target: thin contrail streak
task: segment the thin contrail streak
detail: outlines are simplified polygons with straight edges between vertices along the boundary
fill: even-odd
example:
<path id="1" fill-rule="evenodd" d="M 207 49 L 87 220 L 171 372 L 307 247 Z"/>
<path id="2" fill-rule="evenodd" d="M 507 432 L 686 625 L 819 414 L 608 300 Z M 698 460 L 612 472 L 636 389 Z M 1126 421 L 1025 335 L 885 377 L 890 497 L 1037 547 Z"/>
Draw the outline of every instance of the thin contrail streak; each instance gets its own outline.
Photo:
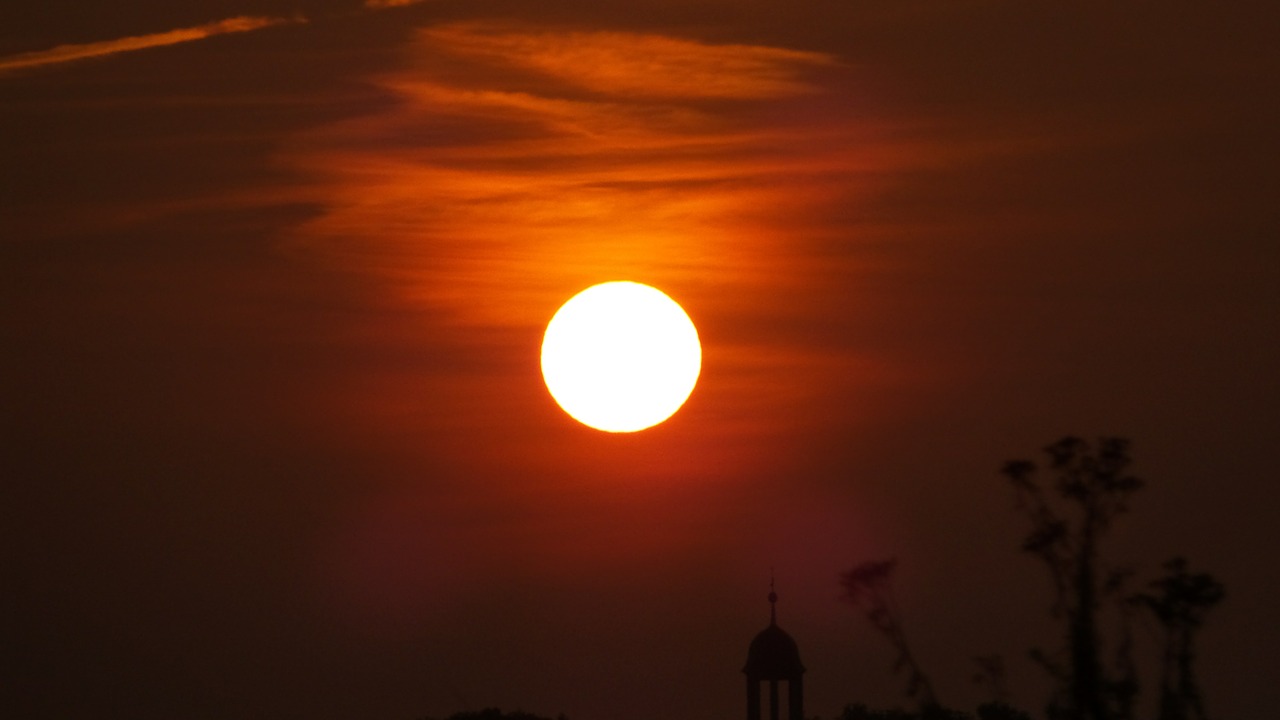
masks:
<path id="1" fill-rule="evenodd" d="M 306 18 L 299 16 L 290 18 L 239 16 L 192 27 L 176 29 L 164 32 L 89 43 L 60 45 L 50 49 L 19 54 L 0 59 L 0 72 L 4 72 L 62 63 L 193 41 L 217 35 L 250 31 L 281 24 L 307 22 Z"/>

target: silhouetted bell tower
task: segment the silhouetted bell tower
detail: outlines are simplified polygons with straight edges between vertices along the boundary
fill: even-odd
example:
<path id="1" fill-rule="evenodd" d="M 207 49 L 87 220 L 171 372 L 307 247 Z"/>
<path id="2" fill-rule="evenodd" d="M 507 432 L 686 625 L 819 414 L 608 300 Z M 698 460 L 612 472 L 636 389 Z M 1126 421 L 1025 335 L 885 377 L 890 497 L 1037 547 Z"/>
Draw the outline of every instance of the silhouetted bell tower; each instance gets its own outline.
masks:
<path id="1" fill-rule="evenodd" d="M 780 720 L 779 707 L 779 682 L 787 682 L 787 720 L 804 720 L 803 707 L 803 675 L 805 669 L 801 662 L 797 646 L 794 640 L 777 625 L 776 605 L 778 597 L 771 584 L 771 591 L 768 597 L 771 607 L 770 625 L 756 636 L 750 644 L 746 665 L 743 669 L 747 682 L 747 720 L 761 720 L 761 682 L 768 682 L 769 720 Z"/>

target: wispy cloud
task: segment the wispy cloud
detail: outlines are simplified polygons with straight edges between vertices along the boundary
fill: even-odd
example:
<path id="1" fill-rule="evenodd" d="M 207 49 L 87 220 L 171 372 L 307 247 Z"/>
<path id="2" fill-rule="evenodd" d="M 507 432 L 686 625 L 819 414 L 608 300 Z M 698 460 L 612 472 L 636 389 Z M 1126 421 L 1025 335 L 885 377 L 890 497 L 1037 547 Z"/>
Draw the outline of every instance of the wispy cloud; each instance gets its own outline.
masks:
<path id="1" fill-rule="evenodd" d="M 377 9 L 406 6 L 418 4 L 428 0 L 364 0 L 364 5 L 366 8 Z"/>
<path id="2" fill-rule="evenodd" d="M 19 54 L 0 59 L 0 72 L 5 72 L 57 64 L 133 51 L 178 44 L 225 34 L 247 32 L 281 24 L 307 22 L 300 16 L 290 18 L 270 17 L 238 16 L 197 26 L 176 29 L 160 33 L 126 37 L 90 43 L 61 45 L 50 49 Z"/>
<path id="3" fill-rule="evenodd" d="M 456 54 L 477 57 L 491 62 L 548 74 L 592 91 L 621 96 L 758 99 L 787 96 L 815 88 L 803 77 L 816 67 L 833 65 L 835 60 L 826 54 L 757 45 L 711 44 L 662 35 L 613 32 L 532 32 L 457 25 L 424 30 L 423 39 Z"/>
<path id="4" fill-rule="evenodd" d="M 847 117 L 832 117 L 822 108 L 824 92 L 810 76 L 839 67 L 831 56 L 772 47 L 708 43 L 651 34 L 506 28 L 488 24 L 458 24 L 425 29 L 418 36 L 416 68 L 379 81 L 401 101 L 390 112 L 351 121 L 292 158 L 326 179 L 325 213 L 303 229 L 304 243 L 340 254 L 343 263 L 409 280 L 411 293 L 469 324 L 507 326 L 541 322 L 540 308 L 550 301 L 526 302 L 522 293 L 558 295 L 591 277 L 665 278 L 673 285 L 712 275 L 748 282 L 778 273 L 779 235 L 794 232 L 805 207 L 831 200 L 830 175 L 857 172 L 886 158 L 883 151 L 850 153 L 850 137 L 868 128 Z M 754 242 L 761 253 L 740 252 Z"/>

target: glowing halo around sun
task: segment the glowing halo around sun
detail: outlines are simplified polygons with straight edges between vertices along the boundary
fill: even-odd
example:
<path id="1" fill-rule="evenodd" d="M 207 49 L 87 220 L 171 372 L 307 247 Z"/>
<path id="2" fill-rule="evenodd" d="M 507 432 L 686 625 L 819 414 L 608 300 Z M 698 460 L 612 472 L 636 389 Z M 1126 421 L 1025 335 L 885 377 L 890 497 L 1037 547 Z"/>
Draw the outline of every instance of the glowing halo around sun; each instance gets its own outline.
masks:
<path id="1" fill-rule="evenodd" d="M 658 289 L 635 282 L 617 281 L 594 285 L 573 296 L 554 314 L 545 331 L 541 352 L 542 373 L 550 394 L 562 409 L 579 422 L 602 431 L 621 433 L 643 430 L 665 421 L 683 405 L 695 387 L 701 368 L 701 347 L 695 326 L 680 305 Z"/>

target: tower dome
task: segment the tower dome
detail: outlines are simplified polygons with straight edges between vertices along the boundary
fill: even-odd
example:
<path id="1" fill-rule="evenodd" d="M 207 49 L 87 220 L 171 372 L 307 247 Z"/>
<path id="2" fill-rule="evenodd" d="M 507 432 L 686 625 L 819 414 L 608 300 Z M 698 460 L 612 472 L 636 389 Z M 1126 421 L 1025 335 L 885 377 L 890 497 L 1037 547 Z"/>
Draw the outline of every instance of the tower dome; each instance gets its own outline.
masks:
<path id="1" fill-rule="evenodd" d="M 750 644 L 746 664 L 742 672 L 758 677 L 763 680 L 785 680 L 806 672 L 801 662 L 797 644 L 791 636 L 774 623 L 756 635 Z"/>

